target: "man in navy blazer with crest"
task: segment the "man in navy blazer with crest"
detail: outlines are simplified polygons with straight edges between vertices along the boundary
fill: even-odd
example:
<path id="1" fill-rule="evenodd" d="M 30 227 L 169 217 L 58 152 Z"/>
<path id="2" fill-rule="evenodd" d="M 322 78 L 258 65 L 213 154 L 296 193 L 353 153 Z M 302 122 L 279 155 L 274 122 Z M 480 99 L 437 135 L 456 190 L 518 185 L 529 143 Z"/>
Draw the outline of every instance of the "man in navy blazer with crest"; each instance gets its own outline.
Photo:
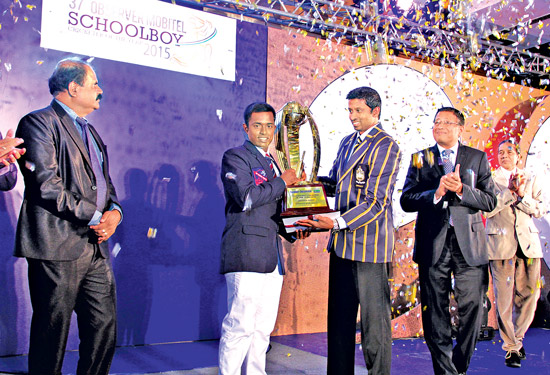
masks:
<path id="1" fill-rule="evenodd" d="M 282 199 L 286 186 L 299 181 L 293 168 L 280 173 L 268 152 L 268 148 L 273 139 L 276 127 L 274 122 L 275 114 L 273 107 L 266 103 L 251 103 L 245 110 L 243 128 L 248 138 L 243 145 L 228 150 L 223 154 L 221 174 L 226 201 L 225 211 L 226 223 L 222 236 L 220 272 L 225 275 L 228 294 L 228 312 L 223 321 L 219 352 L 219 374 L 228 375 L 249 374 L 265 374 L 266 353 L 269 343 L 269 338 L 276 321 L 284 271 L 282 245 L 279 234 L 282 227 L 279 216 L 282 205 Z M 300 232 L 297 238 L 303 238 L 309 234 Z"/>
<path id="2" fill-rule="evenodd" d="M 356 319 L 359 305 L 361 309 L 361 342 L 366 366 L 370 374 L 389 375 L 391 370 L 391 310 L 388 277 L 394 245 L 394 235 L 392 205 L 392 195 L 396 180 L 401 156 L 398 145 L 389 134 L 382 129 L 380 122 L 381 99 L 378 93 L 370 87 L 358 87 L 347 94 L 349 117 L 356 132 L 345 137 L 340 144 L 335 161 L 328 177 L 319 177 L 329 195 L 335 196 L 335 207 L 342 215 L 334 220 L 322 215 L 315 215 L 314 220 L 301 220 L 298 224 L 332 230 L 327 248 L 330 252 L 328 318 L 328 344 L 327 375 L 349 375 L 354 373 Z"/>
<path id="3" fill-rule="evenodd" d="M 483 304 L 488 285 L 488 256 L 486 234 L 480 211 L 490 212 L 497 204 L 495 188 L 486 154 L 482 151 L 460 144 L 459 138 L 464 129 L 465 119 L 461 112 L 451 107 L 443 107 L 438 110 L 434 119 L 433 135 L 437 144 L 413 156 L 407 175 L 400 202 L 405 212 L 418 212 L 415 230 L 415 241 L 413 259 L 419 266 L 423 326 L 425 339 L 431 354 L 435 375 L 466 374 L 480 331 Z M 451 319 L 449 310 L 451 291 L 458 305 L 459 322 L 456 343 L 453 349 Z M 454 287 L 452 283 L 451 273 L 454 277 Z"/>

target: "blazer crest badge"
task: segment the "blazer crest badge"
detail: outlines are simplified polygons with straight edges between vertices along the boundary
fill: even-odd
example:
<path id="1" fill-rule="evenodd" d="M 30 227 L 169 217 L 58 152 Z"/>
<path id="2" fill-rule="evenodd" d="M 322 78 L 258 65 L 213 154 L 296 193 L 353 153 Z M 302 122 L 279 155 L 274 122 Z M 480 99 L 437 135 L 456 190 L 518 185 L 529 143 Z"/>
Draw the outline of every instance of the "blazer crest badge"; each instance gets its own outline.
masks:
<path id="1" fill-rule="evenodd" d="M 255 184 L 257 186 L 264 182 L 268 180 L 267 175 L 264 169 L 260 167 L 261 168 L 255 168 L 252 170 Z"/>

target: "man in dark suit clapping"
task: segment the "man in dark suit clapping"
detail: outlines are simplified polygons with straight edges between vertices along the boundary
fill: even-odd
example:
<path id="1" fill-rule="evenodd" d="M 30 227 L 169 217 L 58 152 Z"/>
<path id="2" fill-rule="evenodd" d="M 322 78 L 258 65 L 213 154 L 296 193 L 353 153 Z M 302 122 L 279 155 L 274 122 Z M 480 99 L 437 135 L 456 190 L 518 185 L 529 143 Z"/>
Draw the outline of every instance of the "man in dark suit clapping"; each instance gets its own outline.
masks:
<path id="1" fill-rule="evenodd" d="M 460 374 L 467 371 L 481 327 L 482 305 L 488 285 L 488 257 L 486 235 L 480 211 L 491 211 L 496 205 L 495 189 L 486 153 L 461 144 L 459 138 L 464 129 L 465 119 L 461 112 L 451 107 L 445 107 L 438 110 L 434 119 L 433 135 L 437 144 L 414 155 L 409 167 L 400 202 L 404 212 L 418 212 L 415 231 L 416 235 L 413 260 L 419 264 L 419 276 L 421 292 L 422 316 L 425 339 L 431 354 L 435 375 Z M 452 291 L 458 306 L 459 324 L 455 347 L 453 347 L 450 311 L 450 295 Z M 454 275 L 454 288 L 450 276 Z"/>
<path id="2" fill-rule="evenodd" d="M 79 329 L 80 347 L 77 374 L 108 374 L 115 348 L 116 336 L 116 309 L 114 277 L 109 260 L 109 249 L 106 241 L 112 236 L 121 220 L 122 213 L 109 174 L 109 165 L 106 147 L 96 131 L 84 117 L 99 108 L 102 91 L 94 71 L 88 63 L 78 59 L 66 59 L 59 62 L 49 80 L 49 89 L 54 98 L 48 107 L 29 113 L 20 120 L 16 135 L 24 139 L 27 152 L 19 161 L 25 184 L 25 191 L 17 228 L 15 256 L 27 258 L 30 297 L 33 310 L 28 361 L 30 374 L 61 374 L 72 311 L 76 311 Z"/>

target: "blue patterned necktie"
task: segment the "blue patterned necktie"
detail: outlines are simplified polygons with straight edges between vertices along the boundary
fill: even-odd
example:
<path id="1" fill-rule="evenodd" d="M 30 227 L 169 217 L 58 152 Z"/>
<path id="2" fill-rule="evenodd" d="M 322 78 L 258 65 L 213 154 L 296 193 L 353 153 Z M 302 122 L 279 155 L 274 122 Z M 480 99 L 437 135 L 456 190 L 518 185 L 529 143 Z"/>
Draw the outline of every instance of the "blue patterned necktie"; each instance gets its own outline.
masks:
<path id="1" fill-rule="evenodd" d="M 96 189 L 97 193 L 96 204 L 98 211 L 103 212 L 106 203 L 106 199 L 107 187 L 101 164 L 91 138 L 91 134 L 88 128 L 88 122 L 83 118 L 77 116 L 76 121 L 82 128 L 82 138 L 87 148 L 90 158 L 93 172 L 95 176 Z"/>
<path id="2" fill-rule="evenodd" d="M 442 151 L 442 157 L 443 167 L 445 174 L 449 174 L 449 173 L 453 172 L 454 166 L 451 160 L 451 155 L 452 155 L 454 151 L 446 149 Z M 453 225 L 453 221 L 449 210 L 449 223 L 452 227 Z"/>
<path id="3" fill-rule="evenodd" d="M 442 157 L 443 167 L 445 174 L 449 174 L 449 173 L 453 172 L 454 166 L 451 160 L 451 157 L 454 152 L 453 150 L 446 150 L 446 149 L 442 151 Z"/>

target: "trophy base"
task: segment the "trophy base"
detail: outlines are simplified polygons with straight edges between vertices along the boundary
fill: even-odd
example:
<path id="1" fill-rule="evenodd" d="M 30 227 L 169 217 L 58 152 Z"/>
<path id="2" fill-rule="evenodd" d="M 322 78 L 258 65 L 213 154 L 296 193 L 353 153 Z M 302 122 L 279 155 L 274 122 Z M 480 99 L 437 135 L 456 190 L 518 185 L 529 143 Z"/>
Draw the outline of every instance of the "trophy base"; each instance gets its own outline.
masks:
<path id="1" fill-rule="evenodd" d="M 281 214 L 281 217 L 286 233 L 290 233 L 294 232 L 298 230 L 308 230 L 314 232 L 321 232 L 328 231 L 331 229 L 325 229 L 315 228 L 297 225 L 295 223 L 300 220 L 303 220 L 307 219 L 312 220 L 312 215 L 320 215 L 329 217 L 333 220 L 340 217 L 340 212 L 326 208 L 320 208 L 318 210 L 308 209 L 304 209 L 301 213 L 296 210 L 287 211 Z"/>
<path id="2" fill-rule="evenodd" d="M 305 217 L 313 215 L 321 215 L 331 213 L 336 211 L 331 209 L 327 207 L 309 207 L 307 208 L 300 208 L 288 209 L 281 213 L 279 217 L 285 218 L 297 216 L 305 216 Z"/>
<path id="3" fill-rule="evenodd" d="M 323 185 L 318 183 L 305 183 L 287 186 L 284 199 L 283 211 L 280 215 L 287 233 L 290 233 L 301 229 L 315 231 L 327 231 L 324 229 L 319 229 L 294 225 L 299 220 L 312 219 L 312 215 L 319 215 L 328 216 L 332 219 L 340 216 L 340 212 L 330 209 L 327 200 L 325 190 Z"/>

